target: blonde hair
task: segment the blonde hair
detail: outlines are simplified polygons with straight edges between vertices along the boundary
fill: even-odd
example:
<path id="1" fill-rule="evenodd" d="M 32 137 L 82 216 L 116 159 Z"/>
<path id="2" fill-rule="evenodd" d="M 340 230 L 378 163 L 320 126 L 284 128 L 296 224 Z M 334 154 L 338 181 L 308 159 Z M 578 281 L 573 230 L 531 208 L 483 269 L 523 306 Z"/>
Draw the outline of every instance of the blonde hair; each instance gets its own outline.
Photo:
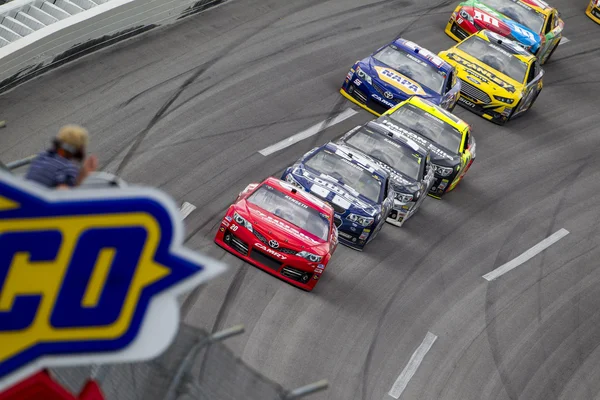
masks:
<path id="1" fill-rule="evenodd" d="M 78 150 L 84 150 L 87 146 L 89 139 L 89 135 L 88 131 L 84 128 L 78 125 L 71 124 L 64 126 L 60 129 L 56 139 L 62 143 L 73 147 Z"/>

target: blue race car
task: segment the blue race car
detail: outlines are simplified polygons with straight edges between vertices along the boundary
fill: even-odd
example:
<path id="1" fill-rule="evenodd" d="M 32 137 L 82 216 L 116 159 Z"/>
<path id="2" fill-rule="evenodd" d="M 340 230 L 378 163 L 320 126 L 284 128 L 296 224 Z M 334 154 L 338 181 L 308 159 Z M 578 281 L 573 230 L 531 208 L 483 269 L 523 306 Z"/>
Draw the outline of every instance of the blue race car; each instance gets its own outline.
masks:
<path id="1" fill-rule="evenodd" d="M 374 114 L 379 116 L 389 109 L 412 96 L 421 97 L 447 110 L 452 111 L 457 103 L 461 87 L 460 81 L 457 77 L 454 67 L 429 51 L 410 41 L 400 38 L 382 47 L 368 57 L 355 63 L 348 73 L 340 91 L 342 95 L 354 103 Z"/>
<path id="2" fill-rule="evenodd" d="M 281 179 L 322 199 L 330 204 L 334 209 L 335 214 L 334 221 L 338 228 L 339 242 L 356 250 L 361 250 L 379 233 L 392 209 L 395 194 L 388 173 L 358 151 L 338 144 L 329 143 L 322 146 L 312 149 L 293 165 L 285 170 Z"/>

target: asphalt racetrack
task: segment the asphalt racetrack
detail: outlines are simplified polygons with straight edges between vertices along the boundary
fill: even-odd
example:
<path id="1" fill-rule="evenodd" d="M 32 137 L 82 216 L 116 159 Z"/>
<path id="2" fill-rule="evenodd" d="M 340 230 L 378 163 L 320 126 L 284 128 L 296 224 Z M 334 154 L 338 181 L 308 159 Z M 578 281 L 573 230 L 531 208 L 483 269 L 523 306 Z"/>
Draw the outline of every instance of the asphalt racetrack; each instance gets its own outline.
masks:
<path id="1" fill-rule="evenodd" d="M 92 149 L 104 170 L 119 174 L 128 181 L 156 186 L 170 193 L 179 203 L 188 202 L 198 207 L 185 219 L 189 246 L 228 262 L 230 270 L 190 297 L 184 305 L 185 321 L 213 331 L 243 322 L 247 332 L 226 342 L 245 362 L 290 389 L 325 377 L 332 384 L 327 392 L 309 397 L 316 400 L 389 400 L 393 385 L 403 400 L 587 400 L 600 399 L 600 206 L 600 27 L 583 14 L 588 0 L 552 0 L 564 17 L 567 42 L 561 45 L 547 65 L 543 91 L 531 111 L 501 128 L 457 106 L 456 113 L 472 124 L 477 143 L 477 158 L 465 180 L 442 201 L 428 199 L 418 214 L 400 229 L 388 224 L 362 254 L 341 245 L 314 292 L 308 294 L 245 264 L 211 242 L 226 208 L 246 185 L 276 175 L 307 151 L 374 117 L 343 99 L 337 92 L 350 66 L 399 34 L 437 53 L 455 43 L 442 32 L 456 1 L 272 0 L 236 0 L 165 29 L 161 29 L 81 59 L 26 84 L 0 97 L 0 109 L 9 126 L 0 132 L 0 158 L 7 162 L 42 150 L 62 124 L 83 123 L 93 134 Z M 265 157 L 259 151 L 350 109 L 357 113 L 306 139 Z M 568 233 L 540 253 L 492 281 L 482 278 L 564 228 Z M 416 368 L 410 380 L 399 375 L 410 364 Z"/>

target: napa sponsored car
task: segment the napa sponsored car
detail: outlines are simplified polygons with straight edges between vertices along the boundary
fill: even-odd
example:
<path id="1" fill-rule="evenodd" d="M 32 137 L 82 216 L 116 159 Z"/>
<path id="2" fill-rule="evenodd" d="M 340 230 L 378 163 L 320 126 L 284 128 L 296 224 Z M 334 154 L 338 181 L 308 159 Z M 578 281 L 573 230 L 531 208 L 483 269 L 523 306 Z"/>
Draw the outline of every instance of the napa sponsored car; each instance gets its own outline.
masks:
<path id="1" fill-rule="evenodd" d="M 366 58 L 355 63 L 348 73 L 340 91 L 342 95 L 357 105 L 378 116 L 390 108 L 412 96 L 417 96 L 426 98 L 446 109 L 451 110 L 455 107 L 460 89 L 460 83 L 456 78 L 456 74 L 453 67 L 426 49 L 410 41 L 400 38 L 382 47 Z"/>

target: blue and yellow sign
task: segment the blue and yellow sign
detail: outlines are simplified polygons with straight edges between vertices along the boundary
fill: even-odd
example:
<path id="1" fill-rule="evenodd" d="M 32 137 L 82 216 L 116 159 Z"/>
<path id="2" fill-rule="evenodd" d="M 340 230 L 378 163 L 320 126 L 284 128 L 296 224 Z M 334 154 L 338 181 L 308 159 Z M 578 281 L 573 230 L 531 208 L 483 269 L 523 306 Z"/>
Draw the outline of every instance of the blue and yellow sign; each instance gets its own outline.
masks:
<path id="1" fill-rule="evenodd" d="M 172 200 L 158 190 L 141 188 L 129 189 L 46 191 L 0 171 L 0 391 L 41 368 L 53 365 L 86 364 L 98 362 L 134 361 L 154 357 L 164 350 L 172 340 L 178 325 L 178 312 L 176 295 L 197 285 L 221 272 L 224 266 L 211 259 L 184 249 L 182 223 Z"/>

